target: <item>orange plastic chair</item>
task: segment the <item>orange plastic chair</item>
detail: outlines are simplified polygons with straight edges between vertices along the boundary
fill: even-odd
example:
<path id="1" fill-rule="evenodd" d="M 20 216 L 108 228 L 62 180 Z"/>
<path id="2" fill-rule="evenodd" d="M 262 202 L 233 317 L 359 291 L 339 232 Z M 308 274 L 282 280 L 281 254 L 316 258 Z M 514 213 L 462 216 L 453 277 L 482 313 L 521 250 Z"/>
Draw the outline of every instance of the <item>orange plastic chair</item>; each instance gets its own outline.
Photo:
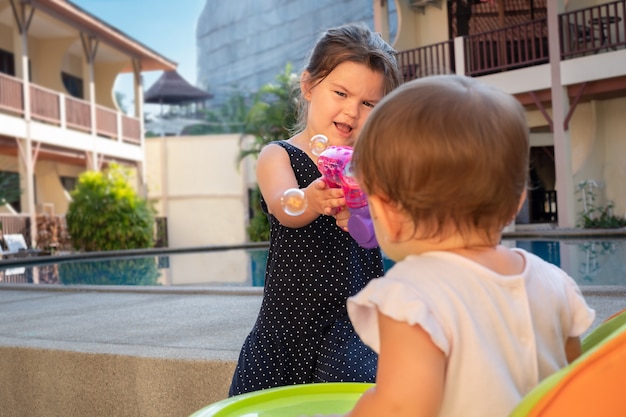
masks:
<path id="1" fill-rule="evenodd" d="M 528 394 L 508 417 L 588 417 L 592 416 L 613 417 L 622 417 L 626 415 L 626 312 L 622 311 L 610 320 L 605 321 L 603 329 L 596 328 L 588 337 L 597 332 L 586 344 L 586 351 L 574 362 L 544 380 Z M 616 318 L 621 325 L 616 327 Z"/>

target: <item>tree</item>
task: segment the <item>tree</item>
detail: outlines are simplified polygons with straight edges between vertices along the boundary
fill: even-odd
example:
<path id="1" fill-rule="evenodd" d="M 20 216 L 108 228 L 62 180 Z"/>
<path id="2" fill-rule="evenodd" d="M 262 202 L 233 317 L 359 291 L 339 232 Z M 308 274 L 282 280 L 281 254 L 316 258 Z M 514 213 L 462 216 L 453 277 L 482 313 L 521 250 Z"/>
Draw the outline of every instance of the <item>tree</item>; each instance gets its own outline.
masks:
<path id="1" fill-rule="evenodd" d="M 124 103 L 126 96 L 125 94 L 119 91 L 115 91 L 115 100 L 119 109 L 124 113 L 127 113 L 127 109 L 125 103 Z"/>
<path id="2" fill-rule="evenodd" d="M 256 157 L 260 151 L 267 143 L 278 140 L 282 140 L 290 137 L 297 122 L 297 107 L 293 92 L 297 82 L 297 75 L 292 72 L 292 65 L 287 63 L 284 72 L 276 76 L 276 83 L 269 83 L 261 87 L 254 97 L 254 101 L 245 118 L 244 135 L 253 136 L 254 142 L 241 150 L 239 158 L 240 160 L 249 155 Z"/>
<path id="3" fill-rule="evenodd" d="M 68 229 L 74 249 L 84 251 L 97 251 L 148 248 L 153 246 L 154 218 L 154 210 L 145 199 L 139 197 L 128 181 L 128 172 L 116 164 L 111 164 L 105 172 L 88 171 L 80 175 L 78 183 L 71 195 L 74 200 L 70 203 L 66 217 Z"/>
<path id="4" fill-rule="evenodd" d="M 211 134 L 234 133 L 241 133 L 244 129 L 246 113 L 249 111 L 251 98 L 243 92 L 235 90 L 233 94 L 220 106 L 213 109 L 204 110 L 204 117 L 207 123 L 200 125 L 194 125 L 185 130 L 185 134 Z"/>
<path id="5" fill-rule="evenodd" d="M 294 84 L 298 79 L 292 71 L 292 66 L 288 63 L 285 67 L 284 72 L 276 76 L 276 83 L 269 83 L 261 87 L 256 94 L 252 105 L 245 118 L 245 128 L 242 138 L 253 136 L 253 142 L 245 145 L 242 139 L 238 162 L 249 156 L 256 158 L 263 147 L 270 142 L 289 138 L 297 122 L 297 109 L 296 102 L 293 98 Z M 269 222 L 265 213 L 261 210 L 260 199 L 261 194 L 257 186 L 250 194 L 250 203 L 252 215 L 247 230 L 250 241 L 269 241 Z"/>

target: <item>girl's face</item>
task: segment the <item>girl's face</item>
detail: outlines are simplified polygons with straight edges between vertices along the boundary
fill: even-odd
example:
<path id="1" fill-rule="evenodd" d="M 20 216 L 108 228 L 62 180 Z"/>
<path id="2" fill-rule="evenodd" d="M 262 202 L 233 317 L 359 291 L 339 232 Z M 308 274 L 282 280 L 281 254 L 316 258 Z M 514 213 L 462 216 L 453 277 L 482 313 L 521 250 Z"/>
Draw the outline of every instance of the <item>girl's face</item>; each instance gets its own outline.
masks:
<path id="1" fill-rule="evenodd" d="M 351 62 L 346 62 L 337 66 L 329 75 L 316 85 L 312 85 L 307 79 L 307 73 L 303 74 L 301 87 L 305 98 L 309 104 L 305 134 L 311 137 L 317 134 L 324 134 L 329 140 L 329 145 L 342 146 L 353 146 L 363 125 L 374 107 L 383 97 L 383 87 L 384 79 L 382 74 L 374 71 L 362 64 Z"/>

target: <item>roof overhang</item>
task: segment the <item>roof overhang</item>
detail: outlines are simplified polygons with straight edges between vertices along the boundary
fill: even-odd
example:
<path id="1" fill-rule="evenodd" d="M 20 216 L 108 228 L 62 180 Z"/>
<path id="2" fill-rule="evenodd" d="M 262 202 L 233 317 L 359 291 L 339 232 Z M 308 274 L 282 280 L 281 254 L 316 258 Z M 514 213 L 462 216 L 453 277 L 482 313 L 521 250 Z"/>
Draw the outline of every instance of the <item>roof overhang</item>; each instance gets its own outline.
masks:
<path id="1" fill-rule="evenodd" d="M 94 16 L 68 0 L 21 0 L 22 3 L 29 4 L 34 8 L 74 28 L 85 35 L 92 37 L 112 48 L 126 55 L 139 62 L 141 71 L 152 71 L 161 70 L 166 71 L 175 70 L 178 64 L 158 53 L 117 29 Z M 132 63 L 122 69 L 122 72 L 133 72 L 133 67 Z"/>

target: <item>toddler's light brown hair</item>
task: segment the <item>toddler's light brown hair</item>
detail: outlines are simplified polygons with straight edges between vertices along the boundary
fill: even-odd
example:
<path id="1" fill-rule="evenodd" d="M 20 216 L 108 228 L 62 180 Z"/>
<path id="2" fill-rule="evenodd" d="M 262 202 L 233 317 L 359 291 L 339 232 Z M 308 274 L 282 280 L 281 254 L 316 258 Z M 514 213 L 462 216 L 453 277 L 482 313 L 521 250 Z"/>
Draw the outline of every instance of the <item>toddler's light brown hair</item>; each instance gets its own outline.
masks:
<path id="1" fill-rule="evenodd" d="M 381 196 L 406 212 L 420 231 L 418 238 L 444 237 L 455 230 L 465 236 L 470 231 L 482 232 L 490 239 L 498 239 L 502 230 L 515 216 L 527 181 L 529 152 L 529 133 L 523 107 L 514 97 L 500 90 L 468 77 L 453 75 L 442 75 L 423 78 L 405 83 L 388 95 L 375 107 L 367 121 L 355 146 L 352 162 L 361 186 L 368 194 Z"/>

